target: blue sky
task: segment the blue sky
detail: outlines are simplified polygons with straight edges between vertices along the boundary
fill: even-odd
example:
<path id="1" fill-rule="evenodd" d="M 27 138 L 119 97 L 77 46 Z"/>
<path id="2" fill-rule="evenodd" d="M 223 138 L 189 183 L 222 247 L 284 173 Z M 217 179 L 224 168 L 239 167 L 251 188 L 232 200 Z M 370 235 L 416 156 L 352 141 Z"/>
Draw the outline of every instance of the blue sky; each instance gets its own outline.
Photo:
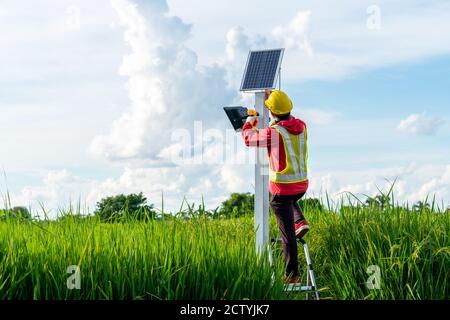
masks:
<path id="1" fill-rule="evenodd" d="M 176 210 L 185 196 L 191 201 L 199 202 L 203 194 L 208 207 L 215 207 L 231 192 L 253 191 L 253 165 L 226 161 L 221 163 L 175 164 L 169 156 L 183 147 L 171 135 L 181 128 L 193 136 L 195 123 L 201 121 L 204 131 L 224 132 L 230 127 L 221 109 L 226 105 L 252 105 L 252 97 L 237 92 L 249 49 L 286 47 L 282 86 L 295 103 L 295 115 L 305 120 L 310 128 L 310 196 L 318 196 L 327 191 L 337 199 L 342 192 L 349 191 L 359 194 L 374 194 L 378 187 L 387 188 L 385 179 L 398 181 L 396 192 L 400 201 L 416 202 L 431 193 L 450 206 L 449 90 L 450 52 L 450 4 L 445 1 L 342 1 L 284 1 L 273 8 L 272 1 L 218 2 L 170 0 L 144 1 L 140 0 L 60 1 L 39 0 L 33 10 L 17 1 L 5 1 L 0 4 L 0 37 L 3 49 L 0 53 L 0 164 L 8 178 L 0 180 L 2 195 L 9 189 L 14 205 L 28 205 L 37 209 L 39 201 L 53 211 L 79 198 L 92 208 L 101 197 L 112 194 L 143 191 L 157 207 L 163 191 L 166 208 Z M 225 142 L 204 142 L 204 158 L 209 159 L 228 146 Z M 252 154 L 241 144 L 237 145 L 235 160 Z M 197 142 L 190 140 L 190 148 Z"/>
<path id="2" fill-rule="evenodd" d="M 373 132 L 366 132 L 368 140 L 382 134 L 378 131 L 382 131 L 390 138 L 366 143 L 363 138 L 353 142 L 357 150 L 345 149 L 346 156 L 340 158 L 345 162 L 352 158 L 358 161 L 352 161 L 351 166 L 364 168 L 364 166 L 376 167 L 399 164 L 406 165 L 412 161 L 411 156 L 417 162 L 425 164 L 432 158 L 444 164 L 449 160 L 450 150 L 448 146 L 449 130 L 442 126 L 436 134 L 429 136 L 398 134 L 396 130 L 398 119 L 402 119 L 413 113 L 433 115 L 448 120 L 450 113 L 450 93 L 447 89 L 450 85 L 450 80 L 448 76 L 450 69 L 450 58 L 444 56 L 414 63 L 406 63 L 361 73 L 354 77 L 337 81 L 312 81 L 287 85 L 286 89 L 303 105 L 314 108 L 334 110 L 342 114 L 338 121 L 364 122 L 368 119 L 374 119 Z M 322 139 L 318 148 L 318 157 L 328 157 L 339 156 L 342 149 L 339 142 L 334 139 Z M 397 159 L 393 164 L 389 160 L 383 161 L 379 154 L 386 154 L 397 155 Z M 331 165 L 328 161 L 319 160 L 314 163 L 319 167 L 325 169 Z"/>

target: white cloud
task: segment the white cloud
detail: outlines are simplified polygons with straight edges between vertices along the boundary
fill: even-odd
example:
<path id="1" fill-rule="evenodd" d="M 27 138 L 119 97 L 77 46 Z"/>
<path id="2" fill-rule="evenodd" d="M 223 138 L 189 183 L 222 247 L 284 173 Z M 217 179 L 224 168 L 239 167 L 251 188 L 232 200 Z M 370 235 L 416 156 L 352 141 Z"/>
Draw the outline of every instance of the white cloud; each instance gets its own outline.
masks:
<path id="1" fill-rule="evenodd" d="M 412 204 L 420 201 L 424 201 L 427 197 L 430 202 L 435 195 L 438 206 L 442 207 L 442 201 L 445 206 L 450 206 L 450 164 L 445 166 L 439 165 L 435 166 L 431 165 L 418 165 L 414 163 L 410 163 L 409 165 L 388 167 L 366 170 L 344 170 L 337 172 L 312 172 L 310 175 L 310 187 L 307 194 L 314 196 L 323 196 L 326 192 L 336 203 L 342 196 L 347 197 L 349 191 L 357 196 L 360 200 L 365 201 L 366 196 L 376 196 L 379 192 L 378 188 L 387 193 L 395 180 L 394 190 L 394 199 L 400 203 L 407 203 Z"/>
<path id="2" fill-rule="evenodd" d="M 116 71 L 123 49 L 119 33 L 111 31 L 107 25 L 117 19 L 108 1 L 68 0 L 57 1 L 41 0 L 38 5 L 31 7 L 21 1 L 1 1 L 0 34 L 0 113 L 0 148 L 2 152 L 0 163 L 8 171 L 23 167 L 42 168 L 92 164 L 92 160 L 86 156 L 86 144 L 90 143 L 93 135 L 97 134 L 116 117 L 115 104 L 120 104 L 126 96 L 121 92 L 122 82 Z M 75 11 L 69 9 L 74 5 L 80 8 L 80 28 L 76 30 L 67 27 L 67 17 Z"/>
<path id="3" fill-rule="evenodd" d="M 139 1 L 113 0 L 112 5 L 119 15 L 121 24 L 125 29 L 125 39 L 132 52 L 125 57 L 120 68 L 120 74 L 128 77 L 127 88 L 131 102 L 130 108 L 118 119 L 113 124 L 109 134 L 97 136 L 92 143 L 91 150 L 94 154 L 111 159 L 127 159 L 131 158 L 156 159 L 158 154 L 172 145 L 170 131 L 176 128 L 185 128 L 192 133 L 194 120 L 202 120 L 204 129 L 226 124 L 217 120 L 220 109 L 232 101 L 236 94 L 227 87 L 226 70 L 218 66 L 204 67 L 197 65 L 197 55 L 183 44 L 190 35 L 190 27 L 177 17 L 169 16 L 166 2 L 162 0 L 149 2 Z"/>
<path id="4" fill-rule="evenodd" d="M 225 190 L 229 193 L 233 192 L 237 192 L 239 190 L 245 190 L 245 187 L 248 187 L 248 182 L 249 182 L 248 178 L 250 177 L 249 171 L 253 169 L 252 167 L 248 166 L 246 167 L 229 165 L 225 165 L 220 168 L 220 178 L 219 185 L 223 186 Z M 249 170 L 246 172 L 243 170 Z M 244 182 L 247 180 L 247 183 Z"/>
<path id="5" fill-rule="evenodd" d="M 416 199 L 424 199 L 427 197 L 431 201 L 435 195 L 437 200 L 437 204 L 441 206 L 441 200 L 450 198 L 450 165 L 447 165 L 445 169 L 441 175 L 435 176 L 430 176 L 429 180 L 411 194 L 411 198 Z"/>
<path id="6" fill-rule="evenodd" d="M 244 29 L 240 25 L 229 30 L 226 35 L 226 48 L 227 56 L 229 60 L 234 60 L 238 58 L 238 57 L 242 57 L 243 53 L 248 53 L 250 46 L 248 36 L 244 33 Z"/>
<path id="7" fill-rule="evenodd" d="M 32 186 L 26 186 L 18 193 L 12 195 L 11 206 L 23 206 L 30 207 L 41 216 L 45 214 L 40 210 L 42 205 L 50 217 L 54 217 L 59 209 L 69 205 L 77 206 L 79 202 L 83 207 L 86 203 L 87 192 L 90 187 L 90 181 L 86 180 L 74 175 L 66 169 L 61 170 L 56 170 L 48 171 L 40 184 Z"/>
<path id="8" fill-rule="evenodd" d="M 297 111 L 299 113 L 300 117 L 301 118 L 305 120 L 307 124 L 310 123 L 316 125 L 327 125 L 331 123 L 336 120 L 336 119 L 339 115 L 339 113 L 334 111 L 326 111 L 318 109 L 307 108 L 303 108 L 299 107 Z"/>
<path id="9" fill-rule="evenodd" d="M 331 193 L 335 191 L 338 183 L 331 173 L 316 174 L 313 172 L 309 172 L 310 179 L 309 180 L 308 196 L 313 197 L 318 197 L 326 195 L 327 193 Z"/>
<path id="10" fill-rule="evenodd" d="M 87 202 L 93 204 L 102 198 L 108 196 L 123 193 L 135 193 L 144 192 L 153 201 L 161 199 L 161 195 L 164 193 L 168 196 L 170 200 L 174 200 L 172 194 L 177 196 L 186 186 L 186 174 L 178 168 L 130 168 L 126 167 L 118 178 L 110 178 L 98 181 L 99 180 L 92 181 L 87 197 Z M 181 201 L 180 198 L 175 201 Z"/>
<path id="11" fill-rule="evenodd" d="M 266 38 L 268 47 L 284 45 L 288 47 L 283 64 L 283 76 L 285 80 L 338 79 L 382 66 L 414 61 L 450 53 L 450 35 L 447 31 L 450 27 L 450 4 L 446 1 L 432 1 L 425 3 L 419 0 L 401 0 L 393 2 L 384 1 L 377 4 L 381 17 L 379 30 L 366 27 L 371 20 L 374 13 L 367 9 L 374 4 L 355 0 L 347 0 L 343 2 L 319 1 L 304 3 L 293 0 L 282 1 L 275 11 L 268 3 L 255 0 L 243 1 L 229 1 L 220 5 L 216 3 L 207 5 L 201 0 L 193 0 L 188 2 L 181 0 L 170 0 L 171 11 L 192 22 L 196 27 L 196 33 L 190 43 L 197 50 L 201 61 L 214 62 L 223 54 L 223 47 L 217 45 L 212 48 L 204 46 L 204 43 L 218 43 L 217 35 L 225 35 L 230 26 L 240 25 L 247 30 L 246 37 L 251 38 L 261 34 Z M 313 56 L 307 54 L 309 47 L 313 48 Z M 197 10 L 200 5 L 203 10 Z"/>
<path id="12" fill-rule="evenodd" d="M 421 135 L 432 135 L 436 133 L 440 126 L 442 126 L 445 122 L 443 119 L 434 117 L 428 117 L 424 113 L 420 114 L 410 114 L 406 119 L 401 120 L 397 128 L 399 131 L 409 133 Z"/>
<path id="13" fill-rule="evenodd" d="M 309 37 L 309 31 L 311 15 L 311 11 L 307 10 L 308 11 L 299 11 L 295 17 L 291 21 L 287 26 L 278 26 L 273 29 L 272 33 L 274 38 L 281 42 L 284 47 L 288 49 L 295 49 L 304 50 L 310 57 L 313 56 L 313 49 L 310 42 Z"/>
<path id="14" fill-rule="evenodd" d="M 266 37 L 259 35 L 248 35 L 245 29 L 239 25 L 228 30 L 226 34 L 226 43 L 225 47 L 226 53 L 226 58 L 218 58 L 219 63 L 225 70 L 226 68 L 228 87 L 234 91 L 240 89 L 243 73 L 243 69 L 245 66 L 248 56 L 250 50 L 259 50 L 264 49 L 270 46 Z M 242 103 L 245 105 L 253 105 L 254 101 L 254 95 L 249 93 L 241 93 L 240 98 L 241 99 L 236 101 Z"/>

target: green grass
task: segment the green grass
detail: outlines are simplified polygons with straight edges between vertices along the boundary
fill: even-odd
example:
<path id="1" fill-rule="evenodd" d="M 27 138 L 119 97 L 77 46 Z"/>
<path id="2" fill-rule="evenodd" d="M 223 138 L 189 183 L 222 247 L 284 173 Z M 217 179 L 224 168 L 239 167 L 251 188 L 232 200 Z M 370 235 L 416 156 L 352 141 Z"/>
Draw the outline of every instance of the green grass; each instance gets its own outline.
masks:
<path id="1" fill-rule="evenodd" d="M 287 294 L 282 291 L 281 277 L 283 269 L 280 247 L 275 248 L 276 267 L 276 281 L 272 284 L 272 270 L 266 258 L 256 259 L 252 216 L 235 219 L 220 219 L 212 220 L 202 217 L 189 220 L 179 219 L 145 222 L 103 223 L 96 219 L 79 219 L 69 216 L 61 221 L 41 221 L 27 222 L 15 220 L 0 222 L 0 299 L 304 299 L 304 294 Z M 354 205 L 339 208 L 338 213 L 331 210 L 312 208 L 303 208 L 312 228 L 307 237 L 322 299 L 448 299 L 450 295 L 450 248 L 449 243 L 450 221 L 449 214 L 426 208 L 416 212 L 397 206 L 389 206 L 384 209 Z M 71 265 L 79 265 L 81 273 L 81 290 L 67 290 L 67 268 Z M 370 290 L 365 286 L 369 275 L 366 271 L 369 265 L 378 265 L 381 273 L 381 288 Z M 271 236 L 277 236 L 277 229 L 273 214 L 271 214 Z M 300 265 L 304 271 L 303 251 L 299 248 Z"/>
<path id="2" fill-rule="evenodd" d="M 448 299 L 450 295 L 450 244 L 449 240 L 450 220 L 448 213 L 438 213 L 427 210 L 412 212 L 398 206 L 385 209 L 369 208 L 350 206 L 342 209 L 339 215 L 323 212 L 316 214 L 312 213 L 308 215 L 314 228 L 309 239 L 314 263 L 316 261 L 319 287 L 327 287 L 328 296 L 337 299 Z M 369 265 L 377 265 L 380 269 L 381 281 L 379 290 L 370 290 L 365 286 L 369 275 L 366 271 Z"/>

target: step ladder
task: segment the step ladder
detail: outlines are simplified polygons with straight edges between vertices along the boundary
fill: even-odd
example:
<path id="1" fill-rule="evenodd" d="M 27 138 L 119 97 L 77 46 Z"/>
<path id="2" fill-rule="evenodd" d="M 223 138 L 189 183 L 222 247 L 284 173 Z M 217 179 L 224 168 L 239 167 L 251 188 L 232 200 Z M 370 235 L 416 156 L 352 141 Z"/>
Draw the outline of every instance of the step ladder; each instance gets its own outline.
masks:
<path id="1" fill-rule="evenodd" d="M 312 262 L 310 256 L 308 247 L 306 241 L 303 239 L 297 239 L 297 243 L 301 243 L 303 247 L 307 265 L 306 285 L 296 284 L 286 284 L 284 290 L 287 292 L 306 292 L 306 299 L 309 300 L 309 293 L 312 292 L 314 293 L 314 298 L 319 301 L 319 296 L 315 279 Z M 269 257 L 271 266 L 273 266 L 273 259 L 272 248 L 270 247 Z M 281 243 L 283 239 L 279 238 L 274 238 L 270 240 L 273 243 Z M 273 272 L 273 279 L 275 278 L 275 274 Z"/>

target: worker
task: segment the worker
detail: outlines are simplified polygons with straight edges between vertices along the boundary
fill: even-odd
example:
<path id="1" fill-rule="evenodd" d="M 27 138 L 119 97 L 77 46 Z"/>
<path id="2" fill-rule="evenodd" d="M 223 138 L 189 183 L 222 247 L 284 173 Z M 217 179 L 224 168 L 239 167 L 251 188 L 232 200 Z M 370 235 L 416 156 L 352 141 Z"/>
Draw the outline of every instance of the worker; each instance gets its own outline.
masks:
<path id="1" fill-rule="evenodd" d="M 298 203 L 308 189 L 307 164 L 308 153 L 307 148 L 307 130 L 305 122 L 291 115 L 293 104 L 287 94 L 279 90 L 272 91 L 265 90 L 265 105 L 270 112 L 272 120 L 268 127 L 258 130 L 256 126 L 258 122 L 258 116 L 248 116 L 242 130 L 242 135 L 247 146 L 267 148 L 269 159 L 269 181 L 270 205 L 276 217 L 281 235 L 286 267 L 284 278 L 284 283 L 299 283 L 297 244 L 296 238 L 302 238 L 309 230 L 309 226 Z"/>

